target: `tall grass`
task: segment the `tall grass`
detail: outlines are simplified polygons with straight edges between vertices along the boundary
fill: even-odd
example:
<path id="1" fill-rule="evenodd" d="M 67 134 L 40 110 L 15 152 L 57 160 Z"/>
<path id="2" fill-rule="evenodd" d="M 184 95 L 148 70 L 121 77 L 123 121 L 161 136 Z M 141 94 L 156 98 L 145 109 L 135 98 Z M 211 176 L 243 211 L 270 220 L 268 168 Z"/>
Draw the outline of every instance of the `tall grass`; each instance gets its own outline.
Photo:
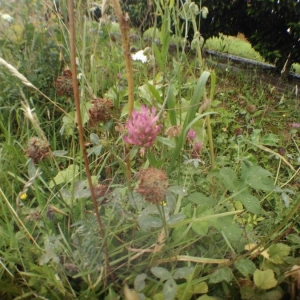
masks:
<path id="1" fill-rule="evenodd" d="M 47 21 L 40 17 L 42 6 L 38 1 L 23 0 L 22 4 L 12 12 L 16 23 L 9 26 L 10 38 L 1 30 L 0 101 L 1 105 L 0 124 L 0 220 L 1 228 L 0 255 L 0 294 L 2 299 L 121 299 L 214 299 L 223 298 L 238 299 L 243 295 L 258 299 L 283 296 L 286 288 L 293 280 L 290 271 L 298 264 L 299 238 L 299 197 L 297 193 L 299 152 L 298 141 L 299 131 L 289 124 L 298 121 L 294 110 L 299 104 L 298 94 L 282 94 L 274 88 L 257 84 L 257 78 L 208 69 L 195 53 L 186 54 L 178 44 L 175 52 L 168 52 L 171 38 L 181 43 L 181 38 L 171 37 L 169 27 L 174 18 L 178 21 L 179 10 L 173 2 L 156 2 L 157 16 L 162 17 L 162 29 L 157 31 L 161 43 L 150 45 L 147 54 L 150 62 L 131 61 L 122 41 L 118 24 L 97 24 L 82 17 L 84 6 L 80 1 L 75 11 L 74 34 L 76 41 L 71 63 L 70 33 L 66 23 L 52 11 L 52 17 Z M 141 106 L 155 107 L 159 115 L 160 134 L 152 147 L 146 150 L 136 145 L 126 146 L 123 139 L 132 108 L 138 111 Z M 168 183 L 164 198 L 150 203 L 143 196 L 141 173 L 151 167 L 165 173 Z M 72 65 L 73 78 L 79 78 L 78 94 L 80 102 L 74 105 L 70 82 L 63 74 L 69 74 Z M 157 194 L 162 182 L 149 177 L 144 195 Z M 276 121 L 278 129 L 286 134 L 284 139 L 270 125 L 284 113 L 288 115 L 282 124 Z M 130 43 L 137 51 L 147 47 L 142 38 Z M 124 48 L 133 70 L 133 82 L 130 83 L 130 66 L 124 61 Z M 86 161 L 91 174 L 85 169 L 82 148 L 87 150 Z M 95 114 L 95 103 L 106 104 Z M 82 128 L 81 146 L 79 142 L 78 126 Z M 195 138 L 187 138 L 190 130 L 195 132 Z M 57 77 L 67 85 L 58 87 Z M 81 110 L 82 126 L 77 114 Z M 91 190 L 97 201 L 91 201 Z M 68 95 L 60 95 L 64 87 Z M 103 225 L 98 226 L 99 216 Z"/>

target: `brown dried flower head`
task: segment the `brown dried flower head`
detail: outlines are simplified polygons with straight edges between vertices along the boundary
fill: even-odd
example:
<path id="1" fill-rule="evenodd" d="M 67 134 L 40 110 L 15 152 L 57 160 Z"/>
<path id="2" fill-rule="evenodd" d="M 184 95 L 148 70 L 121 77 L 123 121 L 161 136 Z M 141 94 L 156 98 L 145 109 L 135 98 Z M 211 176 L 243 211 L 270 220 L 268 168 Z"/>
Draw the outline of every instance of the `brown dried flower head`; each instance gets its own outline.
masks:
<path id="1" fill-rule="evenodd" d="M 98 184 L 93 187 L 94 188 L 94 192 L 96 199 L 107 195 L 108 196 L 111 192 L 111 190 L 108 185 L 102 184 Z M 102 204 L 108 202 L 108 200 L 106 197 L 98 204 Z"/>
<path id="2" fill-rule="evenodd" d="M 36 137 L 32 137 L 28 142 L 28 147 L 25 152 L 27 157 L 31 158 L 35 164 L 42 160 L 48 155 L 50 151 L 50 147 L 48 143 Z"/>
<path id="3" fill-rule="evenodd" d="M 179 136 L 182 130 L 182 125 L 176 125 L 178 126 L 173 126 L 168 128 L 165 132 L 165 136 L 166 135 L 170 138 L 177 137 Z"/>
<path id="4" fill-rule="evenodd" d="M 93 127 L 98 125 L 100 123 L 105 123 L 111 119 L 113 115 L 113 110 L 114 106 L 112 101 L 108 99 L 96 98 L 91 101 L 92 103 L 92 107 L 89 111 L 90 118 L 89 121 L 89 125 Z"/>
<path id="5" fill-rule="evenodd" d="M 166 195 L 167 191 L 169 185 L 167 175 L 165 171 L 151 167 L 141 170 L 138 175 L 140 182 L 138 187 L 136 191 L 145 197 L 145 200 L 152 203 L 158 203 L 163 201 Z"/>
<path id="6" fill-rule="evenodd" d="M 55 85 L 57 92 L 58 95 L 63 96 L 72 96 L 73 94 L 72 75 L 71 71 L 69 69 L 65 69 L 67 70 L 64 70 L 62 76 L 58 76 L 56 80 Z"/>

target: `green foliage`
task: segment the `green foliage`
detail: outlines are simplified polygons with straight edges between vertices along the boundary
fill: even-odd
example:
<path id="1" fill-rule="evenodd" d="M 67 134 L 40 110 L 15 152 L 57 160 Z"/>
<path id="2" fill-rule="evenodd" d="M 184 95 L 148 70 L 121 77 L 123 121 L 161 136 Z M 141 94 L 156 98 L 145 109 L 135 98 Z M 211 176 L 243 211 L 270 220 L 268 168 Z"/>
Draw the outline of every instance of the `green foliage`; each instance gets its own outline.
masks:
<path id="1" fill-rule="evenodd" d="M 293 280 L 289 273 L 293 267 L 299 265 L 299 205 L 297 173 L 296 169 L 299 158 L 298 129 L 288 127 L 290 123 L 297 121 L 297 100 L 293 96 L 256 83 L 253 77 L 206 69 L 205 63 L 180 50 L 181 37 L 172 37 L 170 29 L 179 12 L 174 1 L 157 1 L 157 13 L 161 18 L 162 27 L 158 33 L 160 44 L 148 48 L 152 63 L 133 61 L 135 90 L 135 109 L 142 105 L 155 106 L 159 115 L 160 134 L 153 147 L 144 151 L 138 147 L 126 148 L 122 139 L 128 111 L 125 66 L 117 24 L 100 25 L 80 18 L 80 7 L 76 8 L 77 58 L 78 73 L 82 74 L 79 87 L 83 117 L 85 142 L 99 212 L 104 230 L 102 235 L 95 213 L 79 143 L 76 115 L 72 97 L 59 95 L 55 87 L 56 79 L 69 64 L 69 36 L 62 19 L 53 12 L 48 22 L 40 17 L 44 11 L 41 1 L 23 0 L 21 5 L 13 10 L 9 3 L 2 12 L 11 13 L 17 21 L 6 28 L 11 38 L 1 31 L 0 55 L 36 86 L 34 90 L 22 84 L 16 74 L 1 64 L 0 99 L 1 106 L 0 123 L 0 265 L 0 299 L 38 298 L 55 299 L 131 299 L 138 297 L 142 299 L 219 299 L 225 296 L 229 299 L 280 299 L 287 284 Z M 138 191 L 140 170 L 150 166 L 168 171 L 168 181 L 165 199 L 158 203 L 148 203 Z M 116 114 L 111 115 L 108 121 L 91 126 L 91 99 L 108 97 L 116 107 Z M 35 136 L 47 140 L 50 149 L 36 164 L 28 153 L 28 141 Z M 146 2 L 142 1 L 135 7 L 136 2 L 124 3 L 138 20 Z M 208 151 L 209 140 L 208 123 L 210 117 L 215 151 Z M 138 49 L 147 47 L 139 38 L 131 44 Z M 130 160 L 131 178 L 126 177 L 127 156 Z M 178 43 L 176 51 L 170 52 L 171 39 Z M 192 128 L 196 136 L 193 142 L 186 137 Z M 277 147 L 286 147 L 287 154 L 279 155 Z M 219 9 L 231 9 L 225 0 Z M 216 156 L 215 168 L 211 166 L 211 155 Z M 196 142 L 201 142 L 201 149 L 197 152 L 194 147 Z M 160 188 L 160 182 L 155 182 L 154 193 Z M 278 94 L 288 100 L 279 103 Z M 256 111 L 246 109 L 255 104 Z M 201 9 L 202 18 L 208 12 Z M 175 133 L 168 135 L 170 127 Z"/>

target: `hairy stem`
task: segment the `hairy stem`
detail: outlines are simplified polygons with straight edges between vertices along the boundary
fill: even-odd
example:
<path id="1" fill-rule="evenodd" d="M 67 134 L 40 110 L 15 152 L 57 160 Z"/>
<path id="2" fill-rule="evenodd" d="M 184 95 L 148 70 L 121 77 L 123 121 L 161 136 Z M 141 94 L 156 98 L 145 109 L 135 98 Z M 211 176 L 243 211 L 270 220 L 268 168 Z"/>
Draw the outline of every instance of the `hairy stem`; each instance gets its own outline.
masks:
<path id="1" fill-rule="evenodd" d="M 95 195 L 88 161 L 84 138 L 84 133 L 81 113 L 80 104 L 78 85 L 77 79 L 76 60 L 76 40 L 74 16 L 74 5 L 73 0 L 68 0 L 69 22 L 70 37 L 71 63 L 72 79 L 74 96 L 74 100 L 76 108 L 76 112 L 78 125 L 79 139 L 84 161 L 85 169 L 88 182 L 91 193 L 91 195 L 98 224 L 99 224 L 100 232 L 104 242 L 104 247 L 105 257 L 106 261 L 107 273 L 109 273 L 112 280 L 114 283 L 114 277 L 110 267 L 109 258 L 108 248 L 106 239 L 104 226 L 101 220 Z"/>
<path id="2" fill-rule="evenodd" d="M 133 81 L 132 62 L 130 50 L 130 43 L 128 34 L 130 29 L 129 24 L 129 18 L 128 14 L 123 15 L 119 1 L 120 0 L 112 0 L 113 7 L 119 23 L 121 32 L 122 39 L 122 43 L 126 68 L 127 77 L 128 91 L 128 117 L 131 117 L 134 104 L 134 86 Z M 126 149 L 125 158 L 127 169 L 126 176 L 129 183 L 131 176 L 130 159 L 129 152 L 130 145 L 126 142 Z"/>

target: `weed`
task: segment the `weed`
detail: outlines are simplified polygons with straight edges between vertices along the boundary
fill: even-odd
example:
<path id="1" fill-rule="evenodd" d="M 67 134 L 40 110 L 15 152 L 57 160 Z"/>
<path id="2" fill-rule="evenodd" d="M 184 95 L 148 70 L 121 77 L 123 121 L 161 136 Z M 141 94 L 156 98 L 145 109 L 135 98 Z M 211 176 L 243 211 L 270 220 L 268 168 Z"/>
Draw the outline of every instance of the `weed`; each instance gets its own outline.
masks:
<path id="1" fill-rule="evenodd" d="M 151 36 L 156 36 L 155 41 L 136 38 L 130 46 L 143 51 L 143 61 L 131 60 L 128 45 L 124 48 L 124 27 L 122 41 L 117 23 L 99 25 L 82 17 L 80 6 L 75 9 L 76 52 L 70 51 L 69 32 L 64 21 L 53 10 L 51 19 L 40 18 L 43 8 L 38 1 L 22 0 L 22 5 L 11 11 L 14 20 L 7 31 L 0 30 L 1 47 L 0 86 L 0 228 L 0 294 L 2 299 L 40 298 L 47 299 L 163 299 L 277 299 L 295 294 L 299 262 L 299 133 L 298 122 L 299 98 L 297 86 L 286 85 L 282 88 L 258 72 L 249 71 L 237 72 L 208 67 L 209 62 L 202 58 L 200 37 L 196 36 L 190 52 L 180 37 L 170 37 L 171 20 L 182 14 L 171 2 L 154 1 L 157 13 L 162 19 L 162 29 L 149 31 Z M 193 22 L 193 14 L 198 11 L 205 17 L 206 9 L 192 7 L 185 22 Z M 221 48 L 229 50 L 237 38 L 229 38 L 230 46 L 225 45 L 227 37 L 223 37 Z M 240 44 L 239 48 L 246 56 L 254 54 Z M 77 95 L 74 91 L 74 77 L 78 78 Z M 170 49 L 171 42 L 177 43 L 175 51 Z M 124 61 L 124 50 L 130 63 Z M 74 96 L 80 98 L 75 107 Z M 132 80 L 128 88 L 128 79 L 132 74 Z"/>

